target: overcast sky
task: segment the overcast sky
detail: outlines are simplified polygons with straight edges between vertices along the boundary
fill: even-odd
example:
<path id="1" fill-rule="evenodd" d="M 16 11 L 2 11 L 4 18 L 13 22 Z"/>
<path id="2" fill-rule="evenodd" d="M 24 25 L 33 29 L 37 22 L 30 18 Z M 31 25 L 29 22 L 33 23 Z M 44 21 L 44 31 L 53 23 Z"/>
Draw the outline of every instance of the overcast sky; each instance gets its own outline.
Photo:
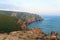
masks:
<path id="1" fill-rule="evenodd" d="M 46 14 L 44 13 L 48 14 L 51 13 L 49 14 L 54 14 L 55 13 L 56 15 L 57 11 L 59 15 L 60 11 L 60 0 L 0 0 L 0 9 L 3 10 L 15 10 L 27 12 L 37 13 Z"/>

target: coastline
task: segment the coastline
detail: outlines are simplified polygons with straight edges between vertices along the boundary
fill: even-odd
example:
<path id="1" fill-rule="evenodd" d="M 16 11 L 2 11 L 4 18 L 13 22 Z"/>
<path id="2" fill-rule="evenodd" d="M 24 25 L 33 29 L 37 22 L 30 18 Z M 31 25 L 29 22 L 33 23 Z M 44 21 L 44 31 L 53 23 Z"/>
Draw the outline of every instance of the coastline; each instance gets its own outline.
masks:
<path id="1" fill-rule="evenodd" d="M 9 25 L 12 26 L 11 28 L 15 30 L 13 30 L 11 32 L 8 33 L 5 33 L 0 31 L 0 40 L 60 40 L 60 37 L 59 34 L 57 32 L 51 32 L 51 34 L 46 34 L 46 33 L 42 32 L 42 30 L 40 28 L 32 28 L 32 29 L 29 29 L 28 26 L 30 24 L 37 21 L 43 21 L 43 19 L 39 15 L 36 15 L 36 14 L 34 15 L 34 14 L 29 14 L 27 13 L 25 14 L 25 12 L 20 12 L 21 13 L 20 15 L 18 14 L 18 16 L 17 16 L 17 13 L 16 12 L 13 12 L 13 14 L 8 16 L 6 15 L 4 16 L 3 14 L 1 15 L 3 17 L 3 19 L 6 19 L 7 21 L 5 21 L 4 20 L 2 21 L 1 19 L 2 23 L 6 23 L 7 22 L 7 24 L 6 25 L 8 24 Z M 18 25 L 18 27 L 16 26 L 16 28 L 15 28 L 15 25 L 14 26 L 10 25 L 11 24 L 13 23 L 14 24 L 14 22 L 15 22 L 15 24 L 17 24 Z M 9 19 L 9 20 L 7 20 L 7 19 L 12 17 L 15 18 L 14 20 L 12 20 L 12 21 Z M 8 24 L 9 23 L 9 20 L 12 22 L 12 23 Z M 10 31 L 11 29 L 8 29 L 6 31 L 8 31 L 8 30 Z M 7 16 L 8 18 L 5 18 L 5 16 Z M 3 27 L 6 27 L 6 26 L 3 26 Z M 15 17 L 17 17 L 16 19 Z M 4 29 L 3 31 L 5 31 Z M 22 16 L 22 15 L 24 15 Z M 47 30 L 47 31 L 49 31 Z M 23 14 L 22 14 L 23 13 Z M 4 17 L 3 16 L 4 16 Z M 19 16 L 19 17 L 18 17 Z M 21 17 L 21 18 L 20 18 Z M 15 20 L 15 21 L 14 21 Z M 4 21 L 4 22 L 3 21 Z M 8 21 L 8 22 L 7 22 Z M 14 22 L 13 21 L 14 21 Z M 4 25 L 4 24 L 3 24 Z M 9 28 L 9 27 L 8 28 Z M 13 28 L 12 28 L 13 27 Z M 3 29 L 3 28 L 2 29 Z M 4 28 L 5 29 L 5 28 Z M 20 29 L 21 28 L 21 29 Z M 17 31 L 16 30 L 17 30 Z M 12 32 L 13 31 L 13 32 Z"/>

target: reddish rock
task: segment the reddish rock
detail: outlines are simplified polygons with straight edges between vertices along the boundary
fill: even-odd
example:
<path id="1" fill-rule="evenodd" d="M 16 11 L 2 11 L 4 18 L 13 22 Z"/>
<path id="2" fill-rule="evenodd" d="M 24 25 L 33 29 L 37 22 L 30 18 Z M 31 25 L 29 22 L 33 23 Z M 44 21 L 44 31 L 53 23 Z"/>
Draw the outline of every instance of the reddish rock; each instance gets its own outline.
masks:
<path id="1" fill-rule="evenodd" d="M 20 19 L 17 19 L 17 24 L 18 24 L 22 25 L 23 23 L 24 22 Z"/>
<path id="2" fill-rule="evenodd" d="M 22 21 L 24 20 L 18 19 L 17 22 L 17 24 L 19 24 L 22 30 L 27 31 L 25 30 L 29 30 L 28 29 L 26 22 Z"/>
<path id="3" fill-rule="evenodd" d="M 46 36 L 45 37 L 46 40 L 60 40 L 60 39 L 57 32 L 51 32 L 51 34 Z"/>
<path id="4" fill-rule="evenodd" d="M 58 33 L 56 32 L 51 32 L 51 40 L 58 40 Z"/>
<path id="5" fill-rule="evenodd" d="M 27 19 L 27 23 L 29 24 L 36 21 L 35 18 L 29 18 L 31 19 Z"/>
<path id="6" fill-rule="evenodd" d="M 31 31 L 34 33 L 32 34 L 38 34 L 42 33 L 41 29 L 37 28 L 33 28 Z"/>

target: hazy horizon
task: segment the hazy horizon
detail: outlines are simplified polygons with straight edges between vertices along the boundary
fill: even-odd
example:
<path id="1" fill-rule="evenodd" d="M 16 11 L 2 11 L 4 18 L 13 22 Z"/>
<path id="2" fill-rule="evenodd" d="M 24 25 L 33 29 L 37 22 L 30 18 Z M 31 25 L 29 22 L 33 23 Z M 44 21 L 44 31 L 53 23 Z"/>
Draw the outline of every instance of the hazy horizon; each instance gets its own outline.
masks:
<path id="1" fill-rule="evenodd" d="M 15 11 L 28 12 L 37 14 L 46 15 L 60 15 L 60 0 L 0 0 L 0 10 L 4 10 Z"/>

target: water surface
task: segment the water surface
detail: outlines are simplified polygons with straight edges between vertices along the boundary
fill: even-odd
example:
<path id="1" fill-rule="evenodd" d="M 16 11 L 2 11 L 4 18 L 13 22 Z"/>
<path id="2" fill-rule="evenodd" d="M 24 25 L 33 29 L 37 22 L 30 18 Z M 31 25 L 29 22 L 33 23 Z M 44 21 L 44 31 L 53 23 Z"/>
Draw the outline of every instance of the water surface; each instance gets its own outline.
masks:
<path id="1" fill-rule="evenodd" d="M 40 21 L 35 22 L 29 25 L 29 28 L 33 28 L 36 27 L 41 28 L 42 31 L 48 34 L 52 32 L 50 31 L 55 31 L 59 33 L 60 33 L 60 16 L 42 16 L 42 17 L 44 20 L 40 22 Z"/>

